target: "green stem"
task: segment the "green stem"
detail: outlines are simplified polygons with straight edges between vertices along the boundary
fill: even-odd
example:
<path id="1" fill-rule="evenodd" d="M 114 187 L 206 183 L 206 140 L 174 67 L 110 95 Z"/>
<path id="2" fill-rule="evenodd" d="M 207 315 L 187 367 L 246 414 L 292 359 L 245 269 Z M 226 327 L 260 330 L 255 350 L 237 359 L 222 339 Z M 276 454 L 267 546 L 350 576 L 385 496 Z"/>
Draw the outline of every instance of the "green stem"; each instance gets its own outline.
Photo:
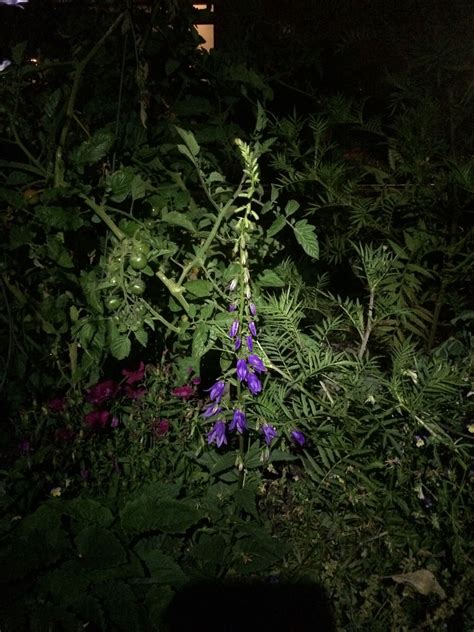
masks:
<path id="1" fill-rule="evenodd" d="M 235 200 L 239 197 L 242 189 L 243 179 L 237 189 L 235 194 L 232 199 L 227 202 L 223 207 L 219 209 L 219 212 L 213 227 L 209 233 L 203 245 L 199 248 L 195 257 L 184 266 L 181 274 L 177 283 L 180 287 L 193 267 L 203 267 L 204 257 L 210 246 L 216 236 L 221 224 L 229 213 Z M 214 200 L 212 205 L 215 205 Z"/>
<path id="2" fill-rule="evenodd" d="M 373 325 L 373 318 L 375 295 L 375 290 L 371 288 L 370 292 L 369 303 L 367 317 L 366 327 L 362 337 L 362 340 L 358 355 L 359 360 L 361 360 L 365 353 L 370 336 L 372 331 Z"/>
<path id="3" fill-rule="evenodd" d="M 67 138 L 71 122 L 75 117 L 74 109 L 83 73 L 87 65 L 100 49 L 108 38 L 119 25 L 127 14 L 127 10 L 126 12 L 121 13 L 98 42 L 91 49 L 84 59 L 77 63 L 73 83 L 66 110 L 66 122 L 60 135 L 59 146 L 62 151 L 65 147 Z"/>
<path id="4" fill-rule="evenodd" d="M 156 272 L 156 275 L 160 280 L 167 288 L 171 294 L 181 305 L 184 309 L 187 315 L 189 316 L 190 306 L 186 300 L 183 295 L 184 287 L 174 281 L 166 276 L 164 272 L 161 269 Z"/>
<path id="5" fill-rule="evenodd" d="M 10 125 L 17 145 L 27 157 L 30 161 L 38 170 L 43 176 L 48 177 L 49 173 L 41 164 L 31 153 L 26 147 L 21 140 L 18 133 L 14 122 L 13 117 L 10 116 Z"/>
<path id="6" fill-rule="evenodd" d="M 172 331 L 179 334 L 180 333 L 180 329 L 168 321 L 151 306 L 146 300 L 142 299 L 143 303 L 147 306 L 147 308 L 154 317 L 155 319 L 159 321 Z"/>
<path id="7" fill-rule="evenodd" d="M 116 237 L 121 242 L 126 236 L 115 223 L 105 210 L 103 206 L 99 205 L 93 200 L 84 194 L 80 194 L 80 196 L 85 202 L 96 214 L 107 226 Z"/>

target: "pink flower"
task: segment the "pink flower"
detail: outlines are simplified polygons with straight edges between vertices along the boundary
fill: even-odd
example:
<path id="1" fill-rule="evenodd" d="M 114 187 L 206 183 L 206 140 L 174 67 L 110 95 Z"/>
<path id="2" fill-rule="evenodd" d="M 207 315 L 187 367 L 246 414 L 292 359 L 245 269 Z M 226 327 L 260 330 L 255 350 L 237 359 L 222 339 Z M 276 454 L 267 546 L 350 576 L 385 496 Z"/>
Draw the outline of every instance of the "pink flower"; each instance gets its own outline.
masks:
<path id="1" fill-rule="evenodd" d="M 89 413 L 84 416 L 84 424 L 92 429 L 103 428 L 107 425 L 110 415 L 109 411 L 103 410 L 96 410 Z"/>
<path id="2" fill-rule="evenodd" d="M 61 397 L 57 397 L 50 400 L 47 404 L 48 409 L 53 412 L 63 412 L 66 406 L 65 398 L 66 397 L 62 396 Z"/>
<path id="3" fill-rule="evenodd" d="M 134 388 L 128 384 L 126 384 L 125 387 L 125 392 L 128 398 L 133 400 L 138 399 L 142 397 L 147 393 L 147 389 L 143 387 L 144 388 Z"/>
<path id="4" fill-rule="evenodd" d="M 130 385 L 140 381 L 144 378 L 145 372 L 145 366 L 142 360 L 139 366 L 135 371 L 131 370 L 123 369 L 122 374 L 126 379 L 126 383 Z"/>
<path id="5" fill-rule="evenodd" d="M 194 395 L 194 388 L 190 385 L 186 385 L 174 388 L 171 392 L 172 396 L 180 397 L 186 400 L 190 398 Z"/>
<path id="6" fill-rule="evenodd" d="M 99 405 L 108 400 L 114 397 L 117 393 L 119 389 L 119 385 L 113 380 L 105 380 L 88 389 L 86 396 L 87 401 L 95 405 Z"/>
<path id="7" fill-rule="evenodd" d="M 166 419 L 162 419 L 158 420 L 155 420 L 152 427 L 153 436 L 158 437 L 166 435 L 169 431 L 170 425 L 169 421 Z"/>

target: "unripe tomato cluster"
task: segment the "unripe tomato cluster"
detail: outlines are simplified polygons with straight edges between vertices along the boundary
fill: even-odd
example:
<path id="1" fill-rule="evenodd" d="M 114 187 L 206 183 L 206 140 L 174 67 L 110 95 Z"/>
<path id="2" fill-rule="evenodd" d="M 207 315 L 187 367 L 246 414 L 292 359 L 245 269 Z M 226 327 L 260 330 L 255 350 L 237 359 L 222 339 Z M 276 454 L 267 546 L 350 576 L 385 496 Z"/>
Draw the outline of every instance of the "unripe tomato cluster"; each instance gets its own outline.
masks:
<path id="1" fill-rule="evenodd" d="M 112 257 L 113 268 L 113 272 L 108 279 L 108 286 L 113 288 L 112 293 L 105 301 L 106 308 L 110 311 L 117 311 L 123 306 L 125 293 L 137 296 L 141 296 L 146 291 L 146 284 L 142 277 L 135 274 L 140 272 L 145 269 L 148 264 L 148 256 L 150 252 L 150 248 L 148 244 L 133 238 L 122 242 L 120 255 L 117 257 Z M 128 263 L 130 272 L 123 278 L 123 263 Z M 118 265 L 120 265 L 120 270 L 116 270 Z M 122 288 L 122 294 L 117 293 Z"/>

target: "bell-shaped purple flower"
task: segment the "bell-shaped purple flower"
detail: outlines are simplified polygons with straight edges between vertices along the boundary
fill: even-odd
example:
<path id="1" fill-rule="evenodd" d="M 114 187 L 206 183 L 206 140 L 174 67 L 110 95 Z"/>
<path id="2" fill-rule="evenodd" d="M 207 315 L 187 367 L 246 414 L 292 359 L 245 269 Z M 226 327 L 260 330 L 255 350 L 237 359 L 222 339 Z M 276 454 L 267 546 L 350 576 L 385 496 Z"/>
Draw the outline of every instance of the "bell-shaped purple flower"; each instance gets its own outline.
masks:
<path id="1" fill-rule="evenodd" d="M 229 332 L 229 336 L 230 338 L 234 338 L 238 332 L 239 330 L 240 323 L 239 320 L 235 320 L 232 324 Z"/>
<path id="2" fill-rule="evenodd" d="M 255 323 L 252 321 L 251 320 L 248 327 L 250 332 L 253 337 L 257 337 L 257 332 Z"/>
<path id="3" fill-rule="evenodd" d="M 246 338 L 247 346 L 249 351 L 251 352 L 253 349 L 253 339 L 251 335 L 248 335 Z"/>
<path id="4" fill-rule="evenodd" d="M 13 6 L 17 6 L 20 8 L 25 8 L 20 5 L 30 2 L 28 1 L 30 0 L 0 0 L 0 4 L 10 5 Z"/>
<path id="5" fill-rule="evenodd" d="M 208 418 L 221 412 L 221 408 L 220 408 L 218 403 L 216 402 L 217 403 L 213 403 L 206 408 L 202 414 L 202 417 L 207 418 Z"/>
<path id="6" fill-rule="evenodd" d="M 263 433 L 266 444 L 269 446 L 274 438 L 276 438 L 277 434 L 278 434 L 274 427 L 267 424 L 264 424 L 261 429 L 262 433 Z"/>
<path id="7" fill-rule="evenodd" d="M 258 377 L 253 373 L 249 372 L 247 376 L 247 383 L 249 390 L 252 394 L 252 395 L 256 395 L 261 392 L 262 388 L 262 385 Z"/>
<path id="8" fill-rule="evenodd" d="M 251 315 L 255 317 L 257 315 L 257 311 L 256 307 L 254 303 L 250 303 L 249 306 L 249 310 L 251 314 Z"/>
<path id="9" fill-rule="evenodd" d="M 241 346 L 242 340 L 240 336 L 237 336 L 234 343 L 234 349 L 235 351 L 239 350 Z"/>
<path id="10" fill-rule="evenodd" d="M 221 380 L 222 381 L 217 381 L 210 389 L 206 389 L 209 391 L 209 396 L 211 400 L 218 402 L 220 402 L 220 401 L 225 390 L 225 382 Z"/>
<path id="11" fill-rule="evenodd" d="M 233 414 L 233 418 L 229 426 L 229 430 L 232 431 L 237 430 L 237 432 L 242 433 L 247 430 L 247 425 L 246 416 L 244 412 L 238 409 L 236 409 Z"/>
<path id="12" fill-rule="evenodd" d="M 237 376 L 240 381 L 247 379 L 248 371 L 247 365 L 245 359 L 238 359 L 236 365 L 236 370 Z"/>
<path id="13" fill-rule="evenodd" d="M 231 303 L 228 308 L 228 311 L 231 312 L 235 312 L 237 309 L 237 305 L 235 303 Z"/>
<path id="14" fill-rule="evenodd" d="M 207 435 L 207 441 L 210 446 L 213 442 L 218 446 L 216 447 L 220 447 L 224 444 L 227 444 L 226 429 L 225 421 L 219 420 L 214 425 L 210 432 Z"/>
<path id="15" fill-rule="evenodd" d="M 295 443 L 297 443 L 299 446 L 303 447 L 306 441 L 305 435 L 300 431 L 296 429 L 291 432 L 291 437 Z"/>
<path id="16" fill-rule="evenodd" d="M 266 367 L 265 367 L 261 358 L 255 354 L 250 354 L 248 357 L 248 363 L 252 366 L 255 371 L 259 373 L 267 371 Z"/>

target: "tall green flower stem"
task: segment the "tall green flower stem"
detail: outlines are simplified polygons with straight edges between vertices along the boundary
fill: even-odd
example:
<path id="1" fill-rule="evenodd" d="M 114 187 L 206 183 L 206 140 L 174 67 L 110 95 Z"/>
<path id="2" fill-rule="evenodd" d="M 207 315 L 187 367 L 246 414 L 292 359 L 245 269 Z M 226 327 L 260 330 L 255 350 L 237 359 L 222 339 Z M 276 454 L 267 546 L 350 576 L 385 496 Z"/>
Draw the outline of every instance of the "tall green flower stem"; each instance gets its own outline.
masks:
<path id="1" fill-rule="evenodd" d="M 74 110 L 83 74 L 88 64 L 102 47 L 110 36 L 128 15 L 128 11 L 123 11 L 116 19 L 106 32 L 81 61 L 77 62 L 72 86 L 66 110 L 66 121 L 60 135 L 59 144 L 56 153 L 54 173 L 55 175 L 55 186 L 59 186 L 63 183 L 56 181 L 62 179 L 63 168 L 62 167 L 62 154 L 65 148 L 72 119 L 77 121 Z"/>

